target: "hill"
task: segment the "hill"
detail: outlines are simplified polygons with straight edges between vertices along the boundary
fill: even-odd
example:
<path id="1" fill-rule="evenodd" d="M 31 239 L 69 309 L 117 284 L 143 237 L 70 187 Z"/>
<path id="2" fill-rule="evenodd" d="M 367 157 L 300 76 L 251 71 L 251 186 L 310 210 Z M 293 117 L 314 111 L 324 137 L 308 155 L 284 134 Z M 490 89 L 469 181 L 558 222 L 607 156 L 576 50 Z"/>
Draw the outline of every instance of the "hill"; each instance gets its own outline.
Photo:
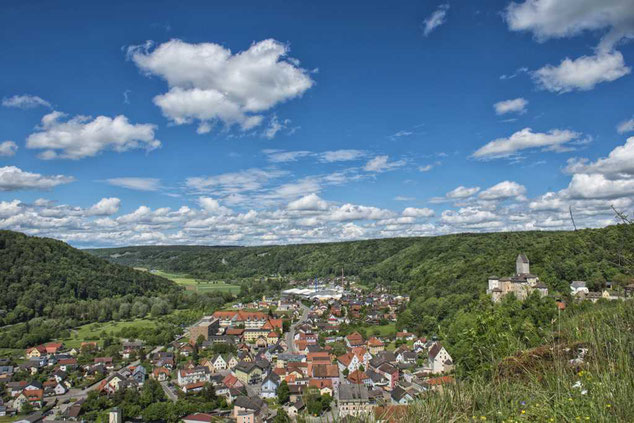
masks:
<path id="1" fill-rule="evenodd" d="M 604 228 L 574 231 L 518 232 L 449 235 L 432 237 L 383 239 L 349 242 L 299 245 L 246 247 L 153 246 L 90 250 L 90 253 L 117 263 L 189 274 L 195 277 L 212 280 L 226 280 L 278 274 L 298 278 L 340 275 L 342 267 L 347 275 L 358 275 L 362 284 L 372 286 L 378 284 L 412 295 L 408 313 L 403 313 L 399 326 L 425 333 L 438 331 L 438 324 L 474 302 L 483 294 L 490 275 L 507 276 L 514 272 L 516 255 L 523 251 L 531 260 L 531 272 L 537 274 L 553 292 L 567 293 L 570 280 L 587 280 L 592 290 L 608 280 L 623 284 L 631 281 L 634 259 L 634 227 L 630 225 L 615 225 Z"/>
<path id="2" fill-rule="evenodd" d="M 45 238 L 31 237 L 20 233 L 8 231 L 0 231 L 0 291 L 4 294 L 0 295 L 0 323 L 11 324 L 27 321 L 35 317 L 52 315 L 54 306 L 59 308 L 65 304 L 75 304 L 87 301 L 129 295 L 133 296 L 152 295 L 171 292 L 178 289 L 173 282 L 157 276 L 112 263 L 74 248 L 61 241 Z"/>

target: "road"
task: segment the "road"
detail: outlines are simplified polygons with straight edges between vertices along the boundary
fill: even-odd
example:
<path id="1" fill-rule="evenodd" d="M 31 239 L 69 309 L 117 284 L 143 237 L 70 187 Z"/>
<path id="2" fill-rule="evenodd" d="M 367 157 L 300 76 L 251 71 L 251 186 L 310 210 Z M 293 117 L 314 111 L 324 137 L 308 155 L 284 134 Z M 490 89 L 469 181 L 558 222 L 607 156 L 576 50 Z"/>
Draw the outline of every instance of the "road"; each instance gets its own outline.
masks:
<path id="1" fill-rule="evenodd" d="M 160 383 L 162 388 L 168 399 L 174 402 L 178 401 L 178 397 L 170 387 L 168 381 L 163 381 L 161 382 Z"/>
<path id="2" fill-rule="evenodd" d="M 295 347 L 294 343 L 295 331 L 296 327 L 306 322 L 308 316 L 309 308 L 302 303 L 300 303 L 300 308 L 302 311 L 300 318 L 296 323 L 291 325 L 289 330 L 286 336 L 286 342 L 288 346 L 288 352 L 294 354 L 295 352 Z"/>

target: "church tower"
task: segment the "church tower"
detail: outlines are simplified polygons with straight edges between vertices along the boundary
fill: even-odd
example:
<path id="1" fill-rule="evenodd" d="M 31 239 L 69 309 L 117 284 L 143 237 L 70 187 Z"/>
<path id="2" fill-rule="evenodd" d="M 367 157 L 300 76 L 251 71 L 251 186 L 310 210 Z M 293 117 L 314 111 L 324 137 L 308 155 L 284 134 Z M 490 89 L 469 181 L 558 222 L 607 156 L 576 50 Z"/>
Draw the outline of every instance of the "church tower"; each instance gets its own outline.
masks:
<path id="1" fill-rule="evenodd" d="M 516 263 L 516 272 L 518 275 L 525 274 L 529 274 L 530 272 L 530 264 L 528 259 L 525 254 L 520 254 L 517 256 Z"/>

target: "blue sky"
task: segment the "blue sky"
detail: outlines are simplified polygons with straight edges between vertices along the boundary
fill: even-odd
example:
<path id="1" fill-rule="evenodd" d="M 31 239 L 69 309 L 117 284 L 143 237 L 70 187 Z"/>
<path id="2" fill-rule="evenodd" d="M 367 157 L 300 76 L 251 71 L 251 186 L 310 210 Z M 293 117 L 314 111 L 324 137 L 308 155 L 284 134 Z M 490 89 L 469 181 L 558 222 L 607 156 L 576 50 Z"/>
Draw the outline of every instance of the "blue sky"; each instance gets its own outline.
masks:
<path id="1" fill-rule="evenodd" d="M 572 207 L 579 226 L 598 227 L 613 223 L 610 205 L 630 212 L 634 193 L 634 87 L 631 70 L 634 55 L 634 0 L 526 0 L 479 2 L 230 2 L 114 2 L 99 5 L 92 2 L 5 2 L 0 19 L 3 77 L 0 83 L 0 228 L 63 239 L 77 246 L 140 244 L 258 244 L 323 241 L 481 231 L 571 229 L 567 208 Z"/>

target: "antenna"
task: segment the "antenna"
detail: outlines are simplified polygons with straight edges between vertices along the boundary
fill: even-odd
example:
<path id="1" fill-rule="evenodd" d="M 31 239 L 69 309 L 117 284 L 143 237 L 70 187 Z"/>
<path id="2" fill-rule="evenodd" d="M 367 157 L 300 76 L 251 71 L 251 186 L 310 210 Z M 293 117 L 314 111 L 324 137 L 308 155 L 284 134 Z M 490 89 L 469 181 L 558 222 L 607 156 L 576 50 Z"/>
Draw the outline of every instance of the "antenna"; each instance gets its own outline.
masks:
<path id="1" fill-rule="evenodd" d="M 571 220 L 575 231 L 577 231 L 577 229 L 574 218 L 571 205 L 570 207 L 569 205 L 569 211 Z"/>

